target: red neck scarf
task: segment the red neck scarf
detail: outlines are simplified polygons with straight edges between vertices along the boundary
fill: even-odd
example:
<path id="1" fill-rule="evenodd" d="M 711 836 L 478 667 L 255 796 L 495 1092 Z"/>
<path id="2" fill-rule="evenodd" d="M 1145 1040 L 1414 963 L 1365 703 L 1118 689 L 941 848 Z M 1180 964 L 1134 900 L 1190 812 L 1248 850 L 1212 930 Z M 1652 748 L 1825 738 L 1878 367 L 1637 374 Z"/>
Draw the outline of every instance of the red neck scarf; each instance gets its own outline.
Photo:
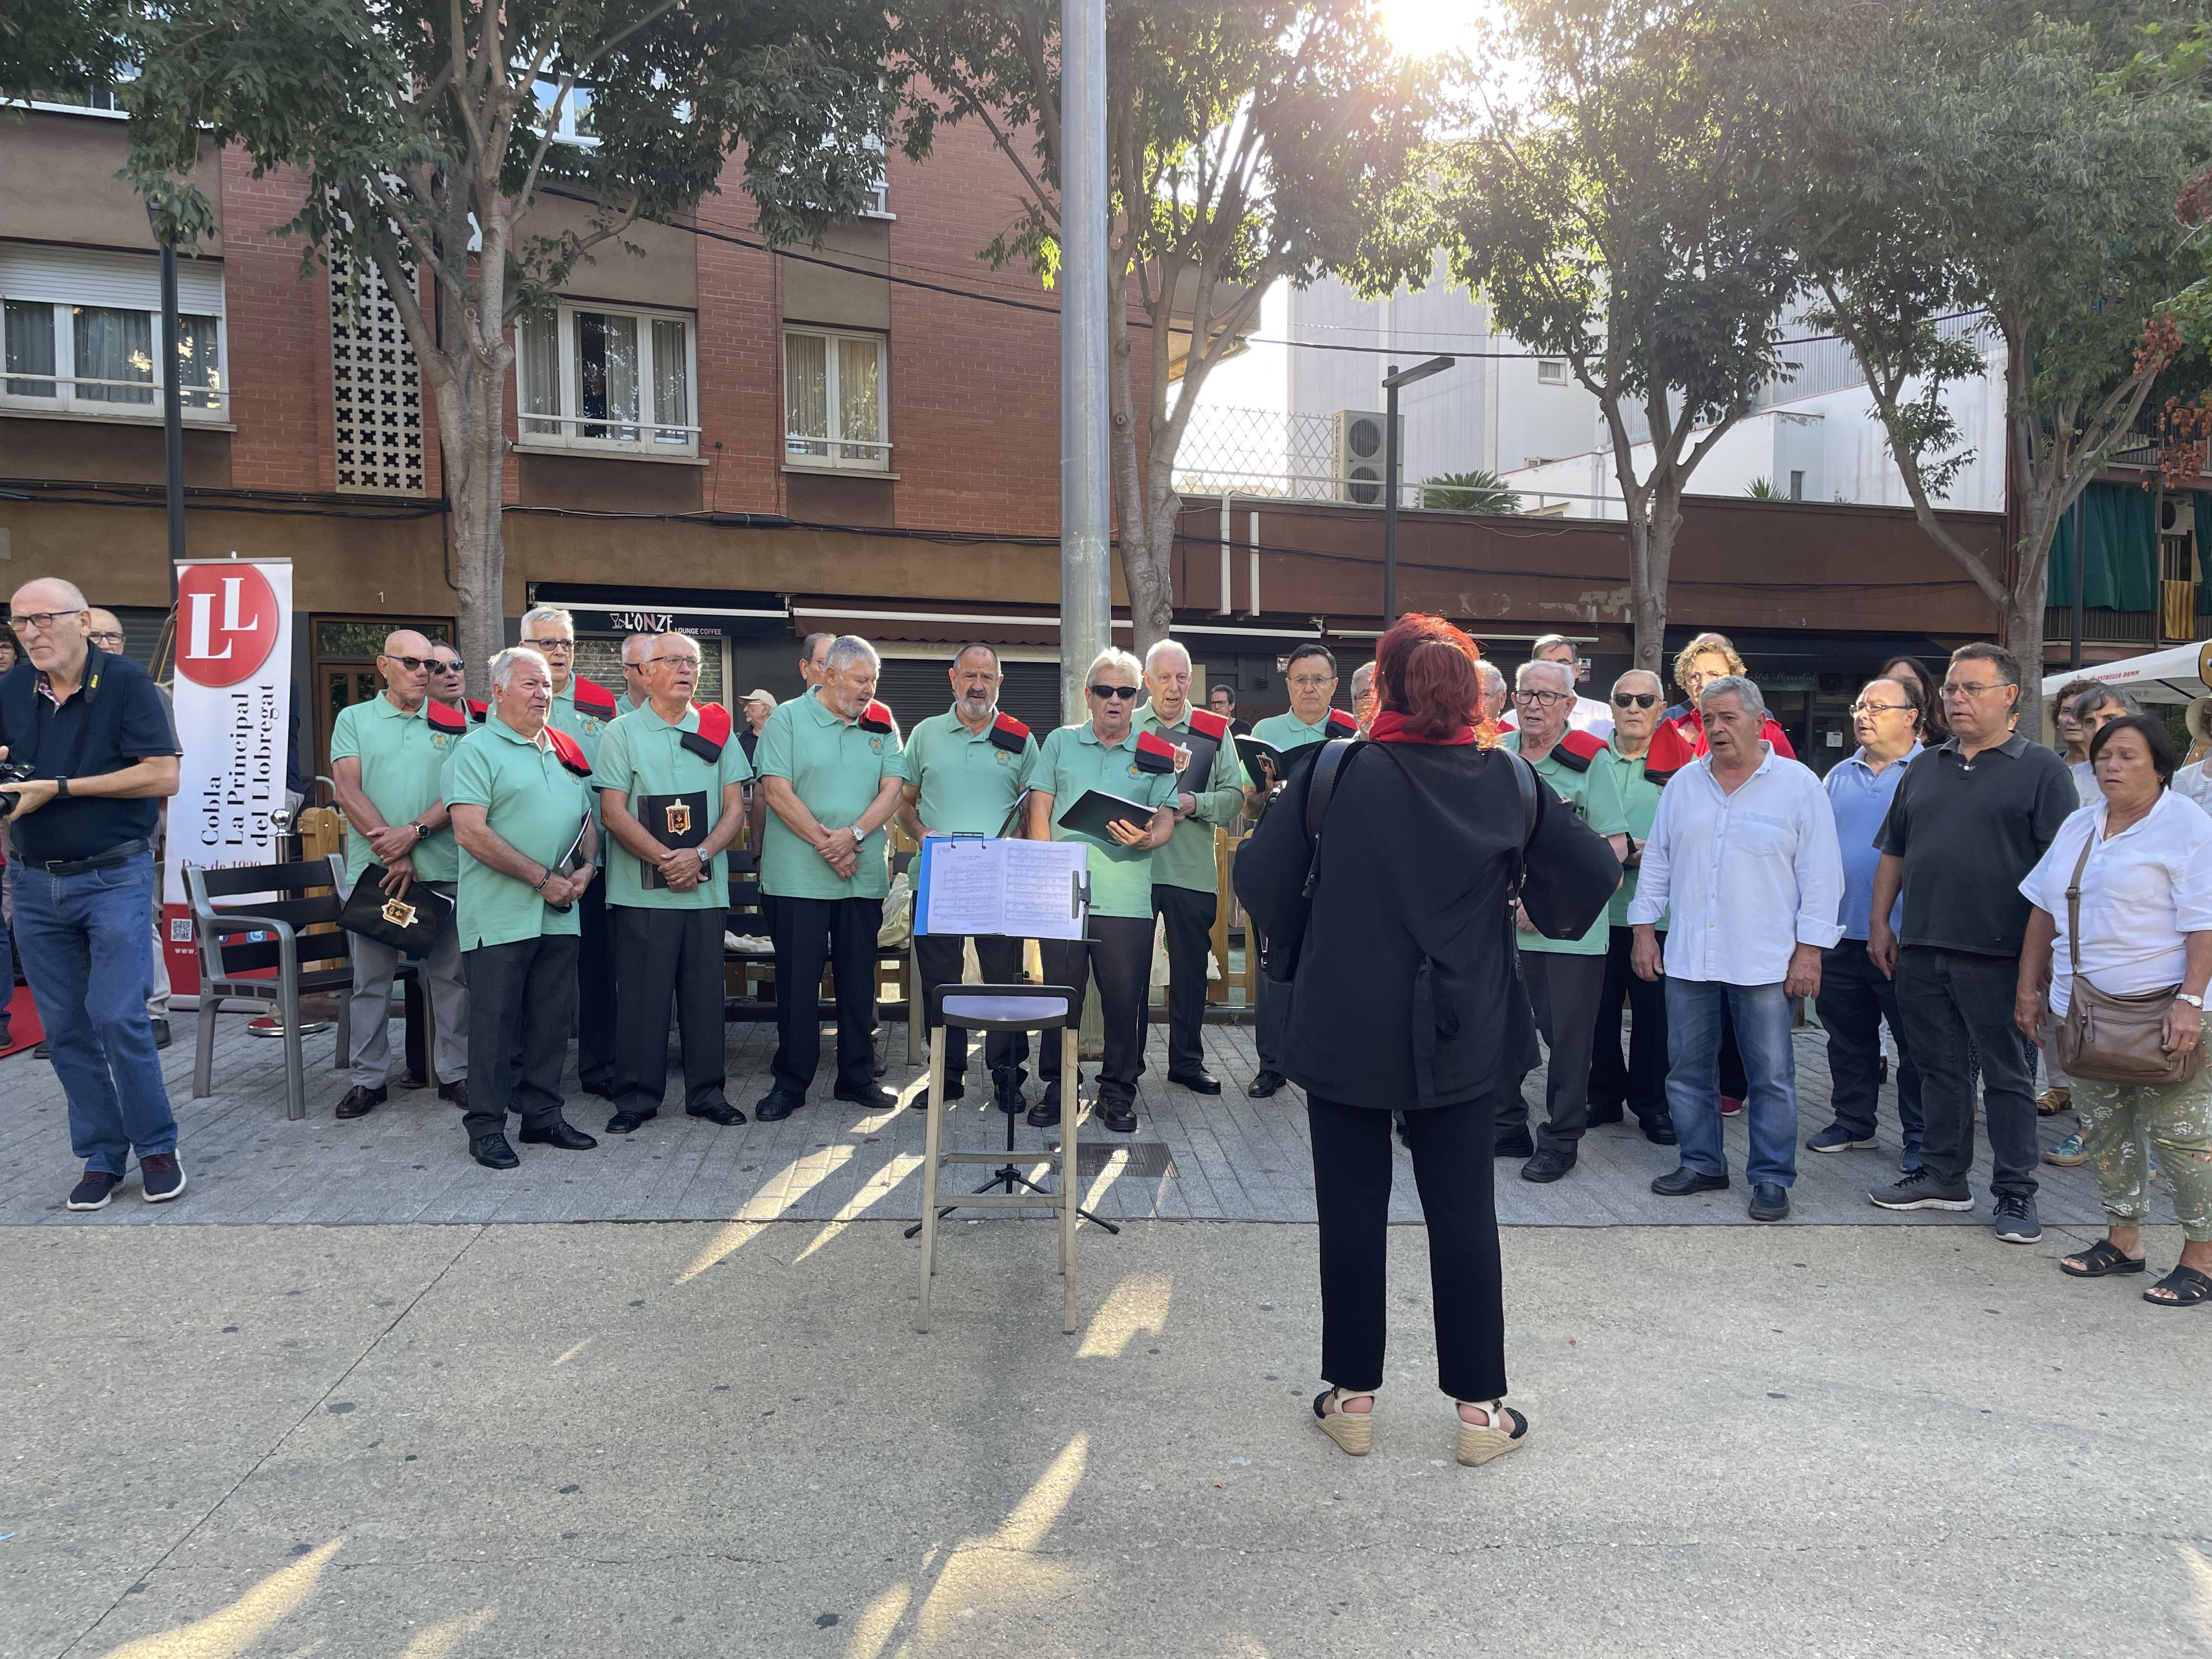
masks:
<path id="1" fill-rule="evenodd" d="M 1407 729 L 1404 714 L 1396 710 L 1383 710 L 1375 716 L 1367 735 L 1371 741 L 1446 746 L 1471 744 L 1476 741 L 1476 732 L 1471 725 L 1462 725 L 1443 736 L 1420 736 Z"/>

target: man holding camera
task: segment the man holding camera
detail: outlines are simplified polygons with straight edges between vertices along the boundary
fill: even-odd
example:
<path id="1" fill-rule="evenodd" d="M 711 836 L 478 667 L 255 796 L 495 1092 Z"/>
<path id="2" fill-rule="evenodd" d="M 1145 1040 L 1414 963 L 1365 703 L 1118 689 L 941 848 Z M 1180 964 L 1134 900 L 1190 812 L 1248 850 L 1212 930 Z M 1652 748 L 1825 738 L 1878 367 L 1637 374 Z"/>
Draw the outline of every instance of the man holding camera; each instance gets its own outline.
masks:
<path id="1" fill-rule="evenodd" d="M 66 1201 L 70 1210 L 99 1210 L 108 1203 L 136 1150 L 146 1200 L 165 1202 L 182 1194 L 186 1181 L 175 1153 L 177 1133 L 144 1000 L 153 975 L 148 916 L 153 906 L 158 802 L 179 789 L 179 749 L 161 692 L 134 662 L 93 646 L 91 610 L 76 586 L 52 577 L 27 584 L 13 595 L 11 620 L 28 658 L 0 680 L 0 805 L 6 809 L 15 845 L 14 920 L 18 946 L 67 1101 L 73 1147 L 86 1170 Z"/>

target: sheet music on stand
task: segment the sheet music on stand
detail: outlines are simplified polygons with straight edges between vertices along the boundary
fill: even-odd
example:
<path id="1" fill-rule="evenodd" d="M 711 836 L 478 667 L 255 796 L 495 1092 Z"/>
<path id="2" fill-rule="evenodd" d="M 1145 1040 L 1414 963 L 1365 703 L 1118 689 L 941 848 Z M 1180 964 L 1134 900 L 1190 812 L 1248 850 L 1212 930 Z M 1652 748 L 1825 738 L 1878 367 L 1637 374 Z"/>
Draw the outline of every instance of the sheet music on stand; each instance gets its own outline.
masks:
<path id="1" fill-rule="evenodd" d="M 1089 894 L 1087 850 L 1079 842 L 1041 842 L 967 836 L 927 836 L 921 844 L 916 892 L 915 932 L 924 934 L 995 935 L 1018 938 L 1077 939 L 1084 936 Z"/>

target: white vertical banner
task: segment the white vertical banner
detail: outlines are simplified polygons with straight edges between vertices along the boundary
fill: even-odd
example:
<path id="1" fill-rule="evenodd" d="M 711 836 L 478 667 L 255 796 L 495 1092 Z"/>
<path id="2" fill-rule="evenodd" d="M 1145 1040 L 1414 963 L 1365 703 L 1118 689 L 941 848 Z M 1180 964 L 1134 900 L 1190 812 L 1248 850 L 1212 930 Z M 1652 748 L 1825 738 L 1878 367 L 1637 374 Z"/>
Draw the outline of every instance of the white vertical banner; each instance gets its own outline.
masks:
<path id="1" fill-rule="evenodd" d="M 173 695 L 174 722 L 181 754 L 179 790 L 167 805 L 164 889 L 165 933 L 173 984 L 179 992 L 196 989 L 198 977 L 183 877 L 185 866 L 248 866 L 276 862 L 277 836 L 271 817 L 285 805 L 292 671 L 292 567 L 289 559 L 179 562 Z"/>

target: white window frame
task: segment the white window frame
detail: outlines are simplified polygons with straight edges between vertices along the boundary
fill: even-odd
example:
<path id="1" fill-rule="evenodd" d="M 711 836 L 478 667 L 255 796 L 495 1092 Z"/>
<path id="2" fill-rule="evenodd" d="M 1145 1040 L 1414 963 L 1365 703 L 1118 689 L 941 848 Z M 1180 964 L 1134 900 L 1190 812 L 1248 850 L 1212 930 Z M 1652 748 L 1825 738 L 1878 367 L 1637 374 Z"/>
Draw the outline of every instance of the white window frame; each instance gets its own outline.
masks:
<path id="1" fill-rule="evenodd" d="M 1540 358 L 1537 362 L 1537 381 L 1540 386 L 1565 386 L 1569 383 L 1568 365 L 1565 359 Z"/>
<path id="2" fill-rule="evenodd" d="M 163 380 L 160 371 L 165 343 L 162 313 L 158 305 L 98 303 L 86 307 L 142 313 L 149 319 L 149 350 L 155 374 L 144 386 L 149 395 L 144 402 L 115 402 L 77 394 L 79 386 L 138 386 L 139 382 L 93 382 L 76 374 L 74 304 L 13 294 L 0 282 L 0 303 L 49 307 L 53 316 L 54 373 L 8 373 L 0 351 L 0 413 L 54 418 L 159 424 L 164 418 Z M 228 379 L 230 354 L 225 312 L 220 306 L 210 313 L 197 297 L 191 305 L 180 307 L 180 315 L 213 316 L 216 325 L 216 379 L 213 387 L 185 387 L 181 419 L 185 425 L 227 427 L 229 416 Z M 54 386 L 51 397 L 11 391 L 15 381 L 39 381 Z"/>
<path id="3" fill-rule="evenodd" d="M 541 131 L 544 128 L 544 118 L 556 98 L 560 98 L 561 108 L 560 119 L 551 132 L 552 141 L 581 149 L 597 149 L 600 142 L 597 136 L 578 131 L 577 125 L 582 103 L 595 103 L 595 89 L 587 83 L 577 82 L 570 87 L 566 96 L 562 98 L 559 79 L 540 78 L 534 82 L 532 91 Z"/>
<path id="4" fill-rule="evenodd" d="M 871 185 L 867 205 L 863 208 L 860 217 L 895 221 L 896 216 L 888 207 L 887 148 L 880 136 L 870 135 L 866 146 L 884 160 L 879 162 L 877 175 Z"/>
<path id="5" fill-rule="evenodd" d="M 700 392 L 697 370 L 698 319 L 696 313 L 564 298 L 555 306 L 561 381 L 558 416 L 528 413 L 526 358 L 519 323 L 515 331 L 515 406 L 518 449 L 605 454 L 641 459 L 694 460 L 698 454 Z M 577 316 L 579 313 L 613 314 L 634 319 L 639 343 L 640 414 L 635 423 L 581 415 Z M 684 327 L 685 377 L 690 422 L 680 424 L 657 420 L 653 407 L 654 374 L 653 325 L 655 322 L 678 322 Z M 586 427 L 635 424 L 636 438 L 586 435 Z M 655 434 L 671 431 L 684 434 L 681 443 L 657 441 Z"/>
<path id="6" fill-rule="evenodd" d="M 881 332 L 805 325 L 787 325 L 782 332 L 782 406 L 787 410 L 787 428 L 790 405 L 789 343 L 794 335 L 818 338 L 824 342 L 826 416 L 830 431 L 823 436 L 786 432 L 783 465 L 789 470 L 875 473 L 888 472 L 894 447 L 890 433 L 888 337 Z M 877 428 L 886 435 L 877 441 L 847 439 L 837 429 L 841 420 L 836 343 L 848 339 L 872 343 L 878 353 L 877 392 Z M 805 446 L 825 444 L 832 450 L 829 455 L 808 453 Z"/>

